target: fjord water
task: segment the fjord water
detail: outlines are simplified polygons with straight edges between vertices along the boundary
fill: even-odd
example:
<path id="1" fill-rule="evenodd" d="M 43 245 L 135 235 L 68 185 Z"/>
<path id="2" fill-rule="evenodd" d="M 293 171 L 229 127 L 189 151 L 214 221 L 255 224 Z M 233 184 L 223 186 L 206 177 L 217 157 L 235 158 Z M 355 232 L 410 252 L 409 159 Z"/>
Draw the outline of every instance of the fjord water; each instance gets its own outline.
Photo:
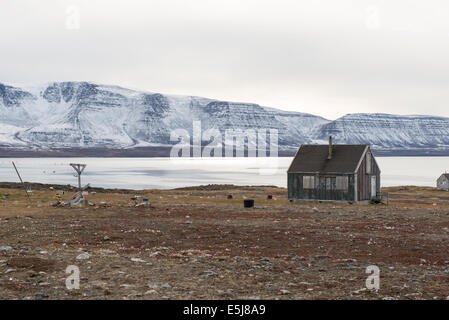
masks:
<path id="1" fill-rule="evenodd" d="M 54 184 L 66 184 L 77 185 L 77 180 L 74 169 L 69 166 L 70 163 L 85 163 L 87 166 L 82 176 L 82 183 L 96 187 L 142 189 L 156 188 L 163 189 L 210 184 L 263 185 L 271 185 L 286 187 L 287 181 L 286 172 L 291 161 L 291 157 L 282 158 L 168 158 L 0 158 L 0 181 L 9 182 L 19 182 L 11 162 L 15 162 L 24 181 Z M 444 172 L 449 169 L 449 157 L 376 157 L 377 161 L 381 169 L 381 186 L 413 185 L 424 186 L 435 186 L 437 178 Z"/>

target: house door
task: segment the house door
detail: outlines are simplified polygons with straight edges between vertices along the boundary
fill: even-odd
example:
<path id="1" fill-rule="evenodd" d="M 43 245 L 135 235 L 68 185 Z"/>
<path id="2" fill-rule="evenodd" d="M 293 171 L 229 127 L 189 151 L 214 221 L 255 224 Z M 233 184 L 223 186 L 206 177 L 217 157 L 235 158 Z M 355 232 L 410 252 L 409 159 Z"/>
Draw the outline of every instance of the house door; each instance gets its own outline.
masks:
<path id="1" fill-rule="evenodd" d="M 377 191 L 376 180 L 376 176 L 371 176 L 371 197 L 372 199 L 377 197 Z"/>

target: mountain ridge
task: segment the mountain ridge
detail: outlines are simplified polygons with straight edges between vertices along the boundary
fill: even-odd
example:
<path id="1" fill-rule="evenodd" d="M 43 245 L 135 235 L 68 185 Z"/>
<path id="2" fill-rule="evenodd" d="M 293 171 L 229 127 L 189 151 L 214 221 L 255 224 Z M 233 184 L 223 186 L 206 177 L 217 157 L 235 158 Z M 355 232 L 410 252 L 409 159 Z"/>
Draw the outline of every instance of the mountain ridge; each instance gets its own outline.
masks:
<path id="1" fill-rule="evenodd" d="M 253 103 L 225 101 L 193 96 L 169 95 L 147 91 L 142 91 L 111 85 L 106 85 L 83 81 L 69 81 L 65 82 L 51 82 L 41 85 L 17 87 L 0 83 L 0 149 L 5 150 L 42 151 L 55 150 L 96 149 L 169 148 L 176 142 L 170 140 L 170 133 L 176 129 L 183 129 L 192 134 L 192 121 L 201 121 L 203 132 L 208 129 L 217 129 L 221 134 L 229 130 L 278 130 L 279 150 L 286 154 L 293 153 L 299 145 L 306 143 L 326 143 L 329 135 L 333 135 L 335 143 L 370 144 L 375 151 L 387 153 L 416 152 L 426 154 L 433 152 L 440 154 L 449 150 L 449 118 L 439 116 L 421 115 L 398 115 L 382 113 L 363 113 L 347 114 L 335 120 L 329 120 L 311 113 L 288 111 L 263 106 Z"/>

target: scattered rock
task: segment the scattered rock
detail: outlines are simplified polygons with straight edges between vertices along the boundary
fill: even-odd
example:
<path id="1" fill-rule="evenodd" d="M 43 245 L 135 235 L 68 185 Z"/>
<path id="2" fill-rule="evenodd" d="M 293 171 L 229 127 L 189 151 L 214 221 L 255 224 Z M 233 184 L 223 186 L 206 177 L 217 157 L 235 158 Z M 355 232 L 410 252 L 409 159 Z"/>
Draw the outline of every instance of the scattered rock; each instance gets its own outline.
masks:
<path id="1" fill-rule="evenodd" d="M 156 290 L 152 289 L 147 291 L 146 290 L 145 295 L 159 294 L 158 293 Z"/>
<path id="2" fill-rule="evenodd" d="M 171 285 L 169 283 L 163 282 L 150 282 L 149 284 L 148 282 L 148 287 L 151 289 L 165 288 L 166 289 L 171 288 Z"/>
<path id="3" fill-rule="evenodd" d="M 217 273 L 211 270 L 207 270 L 203 272 L 200 275 L 208 277 L 213 277 L 217 276 Z"/>
<path id="4" fill-rule="evenodd" d="M 83 254 L 79 254 L 76 258 L 78 260 L 86 260 L 90 258 L 90 255 L 87 253 L 81 253 Z"/>
<path id="5" fill-rule="evenodd" d="M 353 291 L 352 293 L 357 294 L 361 293 L 362 292 L 367 291 L 367 289 L 365 288 L 361 288 L 361 289 Z"/>
<path id="6" fill-rule="evenodd" d="M 40 281 L 39 286 L 48 286 L 51 284 L 48 282 L 41 282 Z"/>
<path id="7" fill-rule="evenodd" d="M 316 257 L 315 255 L 315 259 L 319 260 L 324 259 L 330 259 L 331 257 L 332 256 L 324 255 L 317 255 Z"/>
<path id="8" fill-rule="evenodd" d="M 12 249 L 12 247 L 10 246 L 0 246 L 0 251 L 11 251 Z"/>

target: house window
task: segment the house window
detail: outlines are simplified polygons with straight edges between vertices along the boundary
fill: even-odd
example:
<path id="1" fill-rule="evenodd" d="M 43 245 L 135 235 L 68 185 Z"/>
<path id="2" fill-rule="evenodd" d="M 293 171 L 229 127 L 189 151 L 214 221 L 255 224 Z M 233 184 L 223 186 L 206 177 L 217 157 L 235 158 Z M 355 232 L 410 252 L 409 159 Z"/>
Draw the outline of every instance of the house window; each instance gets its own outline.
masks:
<path id="1" fill-rule="evenodd" d="M 303 189 L 315 189 L 315 177 L 313 176 L 303 176 Z"/>
<path id="2" fill-rule="evenodd" d="M 348 177 L 346 176 L 337 176 L 336 179 L 336 189 L 339 190 L 347 191 L 348 189 Z"/>
<path id="3" fill-rule="evenodd" d="M 372 163 L 371 158 L 372 160 L 371 154 L 369 151 L 366 155 L 366 172 L 367 174 L 371 174 L 371 161 Z"/>

